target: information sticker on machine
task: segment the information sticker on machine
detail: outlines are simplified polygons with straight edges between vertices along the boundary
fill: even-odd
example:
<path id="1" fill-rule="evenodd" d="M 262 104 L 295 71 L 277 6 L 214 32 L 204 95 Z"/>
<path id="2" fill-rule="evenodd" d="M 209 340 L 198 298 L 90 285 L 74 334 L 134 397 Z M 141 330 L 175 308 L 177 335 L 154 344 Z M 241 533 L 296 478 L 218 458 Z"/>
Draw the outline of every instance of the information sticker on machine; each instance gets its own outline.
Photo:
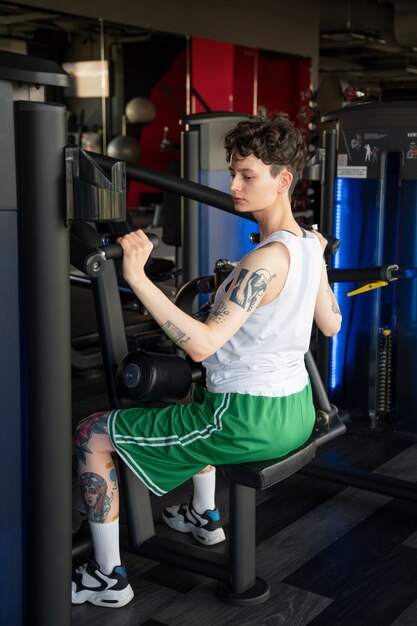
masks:
<path id="1" fill-rule="evenodd" d="M 342 178 L 367 178 L 367 166 L 348 165 L 348 154 L 339 154 L 337 157 L 337 177 Z"/>

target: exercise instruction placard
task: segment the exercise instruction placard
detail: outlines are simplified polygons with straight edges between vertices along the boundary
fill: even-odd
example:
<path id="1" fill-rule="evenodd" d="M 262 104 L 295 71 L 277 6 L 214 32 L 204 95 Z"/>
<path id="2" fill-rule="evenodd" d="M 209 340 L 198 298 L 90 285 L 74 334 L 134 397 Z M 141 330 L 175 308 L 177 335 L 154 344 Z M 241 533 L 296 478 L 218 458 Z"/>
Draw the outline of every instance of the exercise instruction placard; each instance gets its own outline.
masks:
<path id="1" fill-rule="evenodd" d="M 341 165 L 337 167 L 337 177 L 342 178 L 367 178 L 367 166 L 353 166 Z"/>

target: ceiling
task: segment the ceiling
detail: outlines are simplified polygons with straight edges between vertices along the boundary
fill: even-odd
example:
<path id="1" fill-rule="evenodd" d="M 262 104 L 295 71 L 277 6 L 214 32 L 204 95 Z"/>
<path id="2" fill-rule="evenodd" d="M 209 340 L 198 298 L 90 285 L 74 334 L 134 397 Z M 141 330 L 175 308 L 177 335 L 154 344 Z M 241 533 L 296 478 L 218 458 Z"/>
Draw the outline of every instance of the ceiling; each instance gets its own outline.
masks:
<path id="1" fill-rule="evenodd" d="M 0 2 L 0 40 L 11 39 L 24 42 L 29 46 L 37 46 L 52 50 L 63 50 L 69 46 L 73 37 L 78 36 L 86 39 L 99 37 L 101 28 L 100 20 L 74 16 L 52 11 L 44 11 L 31 8 L 27 9 L 19 5 Z M 121 43 L 126 39 L 131 42 L 136 38 L 141 40 L 149 38 L 152 34 L 151 30 L 106 22 L 103 27 L 107 36 L 116 37 Z"/>
<path id="2" fill-rule="evenodd" d="M 362 89 L 366 95 L 377 97 L 394 95 L 399 96 L 417 95 L 417 0 L 321 0 L 320 52 L 319 69 L 321 78 L 331 75 L 336 75 L 346 80 L 356 89 Z"/>
<path id="3" fill-rule="evenodd" d="M 378 98 L 391 95 L 408 97 L 414 93 L 417 97 L 417 0 L 321 0 L 320 19 L 320 44 L 319 73 L 320 81 L 330 76 L 339 78 L 371 97 Z M 93 37 L 99 34 L 99 21 L 26 8 L 7 3 L 0 3 L 0 40 L 10 38 L 43 46 L 51 51 L 58 51 L 71 42 L 71 37 L 75 34 Z M 141 40 L 152 35 L 148 30 L 106 23 L 106 32 L 119 39 L 128 41 Z"/>

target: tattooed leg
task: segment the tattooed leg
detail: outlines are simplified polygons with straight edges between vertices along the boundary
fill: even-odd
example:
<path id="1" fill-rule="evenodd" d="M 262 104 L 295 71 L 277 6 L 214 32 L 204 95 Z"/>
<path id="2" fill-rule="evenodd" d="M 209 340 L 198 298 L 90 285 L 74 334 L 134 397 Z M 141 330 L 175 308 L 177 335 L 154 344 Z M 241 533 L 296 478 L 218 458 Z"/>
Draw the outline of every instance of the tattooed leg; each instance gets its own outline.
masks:
<path id="1" fill-rule="evenodd" d="M 113 447 L 107 432 L 107 425 L 108 413 L 96 413 L 79 423 L 76 433 L 76 450 L 78 461 L 78 470 L 81 488 L 89 521 L 102 523 L 116 520 L 119 515 L 119 504 L 117 474 L 112 457 Z"/>

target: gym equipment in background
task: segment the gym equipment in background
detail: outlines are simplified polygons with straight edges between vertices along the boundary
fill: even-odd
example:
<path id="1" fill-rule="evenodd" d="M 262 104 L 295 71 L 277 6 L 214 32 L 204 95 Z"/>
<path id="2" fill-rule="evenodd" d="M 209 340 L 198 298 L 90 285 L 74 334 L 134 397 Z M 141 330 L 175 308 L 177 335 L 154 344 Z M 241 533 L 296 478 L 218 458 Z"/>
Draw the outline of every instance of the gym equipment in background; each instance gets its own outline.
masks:
<path id="1" fill-rule="evenodd" d="M 138 140 L 127 134 L 126 123 L 126 116 L 122 115 L 122 130 L 121 134 L 111 139 L 107 146 L 107 155 L 113 158 L 134 163 L 140 160 L 141 152 L 141 148 Z"/>
<path id="2" fill-rule="evenodd" d="M 336 124 L 336 128 L 325 131 L 327 174 L 324 181 L 321 227 L 342 240 L 343 244 L 334 259 L 333 268 L 362 268 L 394 263 L 405 269 L 417 268 L 417 101 L 389 102 L 351 105 L 327 114 L 322 122 Z M 331 400 L 350 411 L 353 416 L 368 413 L 373 428 L 380 419 L 387 419 L 393 430 L 417 434 L 417 419 L 415 411 L 417 398 L 417 280 L 396 280 L 386 288 L 373 290 L 356 298 L 348 298 L 346 294 L 356 286 L 351 283 L 336 283 L 334 287 L 343 315 L 342 331 L 330 342 L 327 378 Z M 390 395 L 385 393 L 386 379 L 390 379 Z"/>
<path id="3" fill-rule="evenodd" d="M 150 99 L 141 96 L 137 96 L 128 101 L 125 107 L 125 111 L 124 112 L 127 122 L 132 123 L 139 123 L 143 124 L 152 122 L 156 116 L 156 107 Z"/>
<path id="4" fill-rule="evenodd" d="M 156 108 L 152 101 L 144 97 L 138 96 L 128 101 L 121 119 L 121 134 L 111 139 L 107 146 L 107 155 L 113 158 L 134 163 L 139 161 L 141 154 L 141 149 L 139 140 L 127 133 L 127 123 L 136 124 L 144 124 L 152 122 L 155 118 L 156 114 Z"/>
<path id="5" fill-rule="evenodd" d="M 211 207 L 203 202 L 185 198 L 183 202 L 184 216 L 183 239 L 183 279 L 184 283 L 195 277 L 210 274 L 217 259 L 227 257 L 233 260 L 238 260 L 251 249 L 249 238 L 252 226 L 245 220 L 217 211 L 212 211 Z M 183 167 L 182 176 L 186 179 L 200 183 L 228 193 L 230 178 L 227 168 L 223 143 L 224 135 L 240 121 L 249 117 L 245 115 L 225 112 L 211 112 L 187 116 L 182 120 L 185 128 L 182 134 Z"/>

